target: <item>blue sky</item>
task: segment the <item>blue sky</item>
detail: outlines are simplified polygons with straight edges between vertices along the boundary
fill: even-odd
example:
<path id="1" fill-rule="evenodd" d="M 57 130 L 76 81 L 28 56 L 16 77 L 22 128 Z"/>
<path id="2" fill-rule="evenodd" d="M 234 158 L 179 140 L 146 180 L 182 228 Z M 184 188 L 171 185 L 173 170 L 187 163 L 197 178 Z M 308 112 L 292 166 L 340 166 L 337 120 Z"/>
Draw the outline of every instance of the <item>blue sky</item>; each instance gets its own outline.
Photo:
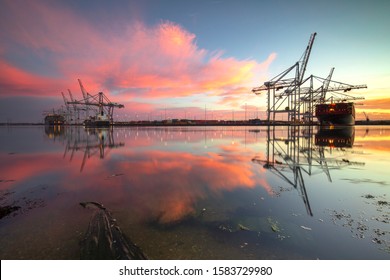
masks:
<path id="1" fill-rule="evenodd" d="M 306 73 L 326 77 L 331 67 L 335 67 L 333 80 L 353 84 L 368 84 L 368 90 L 359 90 L 356 94 L 365 96 L 367 105 L 364 110 L 379 118 L 384 118 L 390 106 L 388 101 L 390 70 L 389 2 L 381 1 L 175 1 L 35 1 L 11 1 L 1 0 L 0 23 L 0 69 L 4 73 L 0 79 L 0 123 L 10 119 L 15 121 L 38 120 L 42 117 L 42 111 L 62 104 L 61 92 L 70 88 L 79 96 L 77 77 L 82 78 L 86 87 L 92 91 L 103 91 L 112 97 L 113 101 L 124 103 L 126 107 L 123 112 L 130 114 L 136 111 L 144 114 L 158 111 L 166 107 L 199 114 L 205 107 L 220 111 L 242 110 L 244 104 L 265 110 L 265 96 L 255 96 L 250 93 L 250 88 L 260 85 L 298 61 L 306 48 L 311 33 L 317 32 Z M 376 100 L 380 100 L 381 108 L 375 108 Z M 181 43 L 179 47 L 171 45 L 172 42 Z M 17 110 L 32 104 L 27 110 Z M 20 107 L 21 99 L 27 103 Z"/>

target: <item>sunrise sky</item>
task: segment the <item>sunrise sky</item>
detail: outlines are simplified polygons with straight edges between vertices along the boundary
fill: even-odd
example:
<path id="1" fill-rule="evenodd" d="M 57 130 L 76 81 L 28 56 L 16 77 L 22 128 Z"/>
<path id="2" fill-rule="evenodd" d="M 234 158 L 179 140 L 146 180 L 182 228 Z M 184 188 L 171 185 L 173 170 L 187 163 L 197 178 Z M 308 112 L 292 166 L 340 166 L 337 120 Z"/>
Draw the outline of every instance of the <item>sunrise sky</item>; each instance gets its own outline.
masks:
<path id="1" fill-rule="evenodd" d="M 102 91 L 113 101 L 124 104 L 125 108 L 116 111 L 115 116 L 119 119 L 159 119 L 163 113 L 172 118 L 203 118 L 206 106 L 208 118 L 223 119 L 240 118 L 246 106 L 249 118 L 257 116 L 265 118 L 266 98 L 251 93 L 252 88 L 277 75 L 300 59 L 307 45 L 311 33 L 317 32 L 306 73 L 326 77 L 331 67 L 335 67 L 333 80 L 353 84 L 367 84 L 367 89 L 354 91 L 355 95 L 367 98 L 357 108 L 357 119 L 364 119 L 363 110 L 372 119 L 390 119 L 390 57 L 389 50 L 390 2 L 381 0 L 365 1 L 307 1 L 303 0 L 293 1 L 244 1 L 222 0 L 208 1 L 150 0 L 80 1 L 76 0 L 52 1 L 0 0 L 0 122 L 43 121 L 43 111 L 58 108 L 63 104 L 61 93 L 70 89 L 77 100 L 82 97 L 77 79 L 81 79 L 88 92 L 92 94 Z"/>

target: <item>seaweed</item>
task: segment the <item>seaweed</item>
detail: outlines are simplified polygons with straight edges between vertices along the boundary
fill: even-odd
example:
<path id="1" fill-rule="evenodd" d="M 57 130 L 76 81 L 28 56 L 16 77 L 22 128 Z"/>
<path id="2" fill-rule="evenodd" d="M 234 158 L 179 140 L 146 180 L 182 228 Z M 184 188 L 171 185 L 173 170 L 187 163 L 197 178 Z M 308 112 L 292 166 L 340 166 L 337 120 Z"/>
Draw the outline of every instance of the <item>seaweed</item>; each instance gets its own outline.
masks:
<path id="1" fill-rule="evenodd" d="M 0 219 L 1 219 L 9 215 L 14 212 L 15 212 L 22 208 L 19 206 L 5 205 L 7 206 L 1 206 L 0 209 Z"/>

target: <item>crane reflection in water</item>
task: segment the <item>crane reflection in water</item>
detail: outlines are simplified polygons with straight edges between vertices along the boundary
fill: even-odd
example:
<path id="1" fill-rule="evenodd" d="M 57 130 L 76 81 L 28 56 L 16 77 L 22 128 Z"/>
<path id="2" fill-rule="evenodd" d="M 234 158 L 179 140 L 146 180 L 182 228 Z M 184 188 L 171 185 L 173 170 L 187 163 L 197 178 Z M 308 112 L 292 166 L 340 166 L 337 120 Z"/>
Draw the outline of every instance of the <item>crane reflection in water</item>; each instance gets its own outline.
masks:
<path id="1" fill-rule="evenodd" d="M 355 135 L 355 126 L 338 127 L 330 126 L 322 126 L 315 132 L 316 127 L 312 126 L 290 126 L 286 129 L 287 134 L 281 135 L 273 126 L 267 126 L 266 154 L 265 159 L 255 156 L 252 161 L 258 163 L 297 190 L 302 198 L 308 215 L 313 216 L 313 212 L 309 200 L 304 177 L 320 174 L 325 174 L 329 182 L 332 182 L 331 170 L 343 168 L 345 166 L 362 166 L 366 163 L 347 160 L 345 156 L 353 146 Z"/>
<path id="2" fill-rule="evenodd" d="M 4 177 L 2 183 L 5 210 L 15 210 L 6 219 L 0 231 L 3 235 L 1 251 L 2 258 L 43 258 L 66 259 L 78 258 L 80 234 L 87 228 L 90 215 L 79 207 L 79 201 L 98 201 L 113 211 L 121 229 L 139 245 L 149 257 L 156 259 L 295 259 L 354 259 L 388 259 L 388 184 L 389 179 L 384 167 L 389 156 L 389 127 L 346 127 L 342 128 L 306 126 L 204 127 L 113 127 L 113 131 L 64 125 L 43 138 L 41 127 L 2 129 L 2 139 L 6 139 L 2 165 Z M 30 146 L 19 140 L 27 137 L 37 142 Z M 24 240 L 33 240 L 27 247 Z M 48 235 L 54 242 L 47 244 Z"/>
<path id="3" fill-rule="evenodd" d="M 119 142 L 114 140 L 113 131 L 113 127 L 105 128 L 86 128 L 79 126 L 64 126 L 58 127 L 48 126 L 45 130 L 47 136 L 53 140 L 60 139 L 65 145 L 65 150 L 63 156 L 64 160 L 70 153 L 69 158 L 72 161 L 76 152 L 83 152 L 83 157 L 80 169 L 80 172 L 82 172 L 88 159 L 94 156 L 98 156 L 102 160 L 110 150 L 125 146 L 124 142 Z"/>

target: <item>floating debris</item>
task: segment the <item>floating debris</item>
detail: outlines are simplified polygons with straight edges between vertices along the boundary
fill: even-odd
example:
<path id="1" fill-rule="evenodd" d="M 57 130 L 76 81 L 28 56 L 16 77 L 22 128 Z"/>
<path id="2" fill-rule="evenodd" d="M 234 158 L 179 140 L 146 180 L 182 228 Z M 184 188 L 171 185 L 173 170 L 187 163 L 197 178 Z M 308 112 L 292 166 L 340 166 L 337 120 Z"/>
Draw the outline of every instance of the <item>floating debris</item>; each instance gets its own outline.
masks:
<path id="1" fill-rule="evenodd" d="M 303 226 L 300 226 L 302 229 L 310 231 L 313 230 L 309 227 Z"/>
<path id="2" fill-rule="evenodd" d="M 279 232 L 280 231 L 279 227 L 275 224 L 273 224 L 272 226 L 271 224 L 271 229 L 275 232 Z"/>
<path id="3" fill-rule="evenodd" d="M 107 179 L 114 177 L 116 177 L 124 175 L 123 173 L 119 173 L 117 174 L 113 174 L 107 177 Z"/>
<path id="4" fill-rule="evenodd" d="M 375 220 L 382 223 L 386 223 L 386 224 L 390 223 L 390 216 L 385 214 L 383 216 L 379 217 L 373 217 L 370 219 Z"/>
<path id="5" fill-rule="evenodd" d="M 15 192 L 11 192 L 7 190 L 3 191 L 0 191 L 0 202 L 7 199 L 7 197 L 14 193 Z"/>
<path id="6" fill-rule="evenodd" d="M 355 236 L 351 236 L 354 238 L 356 237 L 360 239 L 364 239 L 365 237 L 366 236 L 362 233 L 356 233 Z"/>
<path id="7" fill-rule="evenodd" d="M 278 237 L 278 239 L 283 241 L 285 238 L 289 238 L 291 236 L 287 236 L 278 234 L 277 239 Z"/>
<path id="8" fill-rule="evenodd" d="M 273 232 L 280 232 L 280 229 L 277 221 L 272 220 L 272 218 L 268 217 L 267 220 L 268 221 Z"/>
<path id="9" fill-rule="evenodd" d="M 225 225 L 220 225 L 218 228 L 223 231 L 231 232 L 233 231 L 229 228 L 224 226 Z"/>
<path id="10" fill-rule="evenodd" d="M 279 185 L 278 190 L 272 190 L 272 195 L 276 197 L 280 197 L 282 192 L 285 192 L 293 190 L 291 189 L 293 188 L 289 188 L 280 186 Z"/>
<path id="11" fill-rule="evenodd" d="M 0 180 L 0 184 L 1 183 L 14 182 L 16 180 L 10 179 L 6 179 L 4 180 Z"/>
<path id="12" fill-rule="evenodd" d="M 368 226 L 367 226 L 364 224 L 360 222 L 358 222 L 357 230 L 360 232 L 363 232 L 368 230 L 369 229 Z"/>
<path id="13" fill-rule="evenodd" d="M 331 216 L 333 216 L 333 220 L 334 224 L 339 225 L 336 221 L 342 221 L 341 226 L 345 227 L 349 227 L 351 232 L 353 233 L 352 238 L 364 239 L 370 236 L 372 242 L 381 246 L 379 249 L 383 250 L 388 253 L 390 253 L 390 243 L 389 236 L 390 232 L 382 229 L 370 229 L 368 222 L 371 221 L 375 221 L 383 223 L 389 223 L 389 214 L 380 214 L 380 216 L 372 217 L 368 219 L 364 216 L 365 212 L 360 212 L 362 213 L 357 219 L 353 218 L 351 214 L 347 214 L 343 209 L 341 212 L 334 210 L 326 209 L 331 212 Z M 388 205 L 386 204 L 379 204 L 379 201 L 374 201 L 371 205 L 376 205 L 378 214 L 382 212 L 383 205 Z M 377 199 L 380 197 L 375 197 L 369 194 L 362 197 L 370 199 L 376 198 Z"/>
<path id="14" fill-rule="evenodd" d="M 358 179 L 354 178 L 354 179 L 345 178 L 341 180 L 350 181 L 351 183 L 358 184 L 362 184 L 360 183 L 369 184 L 377 184 L 383 186 L 389 185 L 389 183 L 385 181 L 377 181 L 370 179 Z"/>
<path id="15" fill-rule="evenodd" d="M 377 203 L 382 206 L 384 205 L 388 205 L 390 204 L 386 201 L 378 201 Z"/>
<path id="16" fill-rule="evenodd" d="M 382 244 L 383 242 L 383 241 L 375 237 L 372 239 L 372 241 L 373 243 L 378 244 Z"/>
<path id="17" fill-rule="evenodd" d="M 199 247 L 200 246 L 195 245 L 191 246 L 191 248 L 192 252 L 197 253 L 201 252 L 201 248 Z"/>
<path id="18" fill-rule="evenodd" d="M 251 230 L 247 227 L 241 224 L 238 224 L 239 229 L 242 230 L 248 231 Z"/>
<path id="19" fill-rule="evenodd" d="M 22 207 L 18 206 L 14 206 L 9 205 L 5 206 L 0 207 L 0 219 L 2 219 L 4 217 L 9 215 L 14 212 L 19 210 Z"/>
<path id="20" fill-rule="evenodd" d="M 23 193 L 18 195 L 16 192 L 7 190 L 0 191 L 0 219 L 5 218 L 14 217 L 20 214 L 24 214 L 33 209 L 43 207 L 45 206 L 45 201 L 41 198 L 35 196 L 41 195 L 42 190 L 46 190 L 47 186 L 43 185 L 39 185 Z"/>

